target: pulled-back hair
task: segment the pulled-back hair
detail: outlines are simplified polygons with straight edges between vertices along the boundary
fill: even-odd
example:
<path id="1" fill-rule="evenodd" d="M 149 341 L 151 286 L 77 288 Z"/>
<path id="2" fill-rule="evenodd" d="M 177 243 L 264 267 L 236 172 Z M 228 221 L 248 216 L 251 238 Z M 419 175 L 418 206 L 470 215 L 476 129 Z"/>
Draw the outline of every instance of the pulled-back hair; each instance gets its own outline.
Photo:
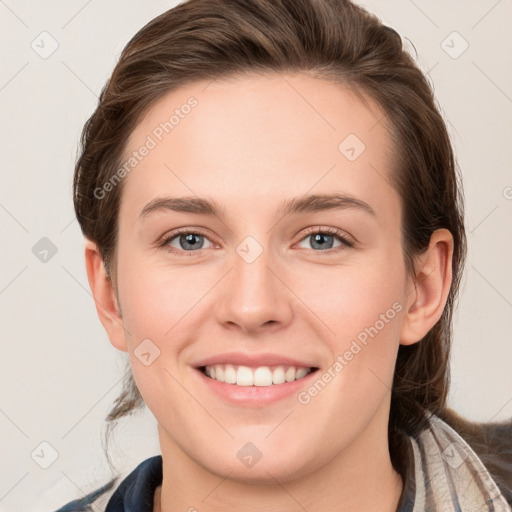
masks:
<path id="1" fill-rule="evenodd" d="M 97 244 L 109 276 L 116 288 L 118 218 L 123 182 L 99 201 L 94 192 L 108 181 L 120 167 L 127 140 L 138 123 L 159 98 L 168 92 L 196 81 L 258 73 L 300 72 L 315 78 L 330 80 L 348 87 L 365 103 L 365 97 L 373 98 L 386 114 L 380 121 L 389 131 L 394 150 L 391 183 L 400 196 L 402 209 L 402 248 L 408 274 L 414 274 L 414 257 L 427 250 L 432 232 L 445 227 L 453 236 L 452 284 L 442 316 L 420 342 L 399 348 L 392 391 L 388 434 L 391 459 L 394 466 L 404 477 L 406 467 L 404 436 L 418 434 L 425 426 L 429 412 L 450 419 L 446 404 L 449 387 L 449 366 L 452 314 L 466 257 L 466 242 L 461 182 L 448 132 L 430 84 L 404 47 L 400 35 L 363 8 L 347 0 L 188 0 L 163 13 L 144 26 L 126 45 L 108 82 L 102 90 L 97 108 L 84 127 L 74 177 L 74 207 L 83 234 Z M 121 417 L 145 405 L 128 367 L 123 390 L 106 419 L 110 428 Z"/>

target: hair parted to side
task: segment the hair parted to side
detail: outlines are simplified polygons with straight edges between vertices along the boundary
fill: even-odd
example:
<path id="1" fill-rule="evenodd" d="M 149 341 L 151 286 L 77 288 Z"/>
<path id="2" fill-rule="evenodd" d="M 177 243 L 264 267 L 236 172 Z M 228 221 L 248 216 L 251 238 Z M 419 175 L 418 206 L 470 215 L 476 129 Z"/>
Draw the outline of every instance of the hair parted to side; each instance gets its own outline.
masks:
<path id="1" fill-rule="evenodd" d="M 371 13 L 347 0 L 188 0 L 153 19 L 127 43 L 108 82 L 101 92 L 97 108 L 84 127 L 74 175 L 74 207 L 83 235 L 97 244 L 112 282 L 116 286 L 118 215 L 123 186 L 123 181 L 99 201 L 93 191 L 108 181 L 121 165 L 126 142 L 137 124 L 161 96 L 174 89 L 196 81 L 258 73 L 302 72 L 316 78 L 331 80 L 348 87 L 365 101 L 363 95 L 375 100 L 387 115 L 382 120 L 392 136 L 395 153 L 391 180 L 402 202 L 402 247 L 408 272 L 414 272 L 413 258 L 427 249 L 431 235 L 437 228 L 446 228 L 452 233 L 454 241 L 452 285 L 442 317 L 421 342 L 399 348 L 392 393 L 389 427 L 389 442 L 392 464 L 404 475 L 404 435 L 417 435 L 425 425 L 427 410 L 439 415 L 445 411 L 450 378 L 449 369 L 452 313 L 458 291 L 466 253 L 462 188 L 449 136 L 429 82 L 404 48 L 400 36 Z M 108 426 L 145 404 L 128 369 L 123 391 L 107 418 Z"/>

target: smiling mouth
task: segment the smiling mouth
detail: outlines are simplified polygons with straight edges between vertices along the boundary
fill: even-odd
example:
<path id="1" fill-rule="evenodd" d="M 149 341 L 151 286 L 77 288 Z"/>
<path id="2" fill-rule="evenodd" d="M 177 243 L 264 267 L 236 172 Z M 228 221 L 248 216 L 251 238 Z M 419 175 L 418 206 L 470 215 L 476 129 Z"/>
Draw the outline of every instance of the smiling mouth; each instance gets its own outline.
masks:
<path id="1" fill-rule="evenodd" d="M 315 372 L 319 369 L 315 367 L 308 368 L 304 367 L 297 367 L 284 365 L 251 367 L 242 365 L 224 364 L 216 364 L 214 365 L 202 366 L 198 368 L 206 377 L 223 383 L 241 386 L 268 386 L 279 385 L 301 379 L 311 373 Z"/>

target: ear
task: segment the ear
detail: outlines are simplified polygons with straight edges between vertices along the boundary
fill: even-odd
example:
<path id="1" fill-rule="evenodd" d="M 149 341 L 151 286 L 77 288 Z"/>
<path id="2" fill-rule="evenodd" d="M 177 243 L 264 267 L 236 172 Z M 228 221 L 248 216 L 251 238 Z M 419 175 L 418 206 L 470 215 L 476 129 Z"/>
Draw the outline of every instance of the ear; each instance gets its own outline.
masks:
<path id="1" fill-rule="evenodd" d="M 95 243 L 86 238 L 85 251 L 85 261 L 87 274 L 89 283 L 94 299 L 97 312 L 100 320 L 107 333 L 111 343 L 116 348 L 122 351 L 128 351 L 126 338 L 124 324 L 117 298 L 111 278 L 107 275 L 101 255 Z"/>
<path id="2" fill-rule="evenodd" d="M 409 288 L 406 303 L 406 311 L 403 319 L 400 340 L 401 345 L 410 345 L 421 340 L 437 322 L 441 318 L 451 286 L 452 278 L 453 237 L 449 230 L 443 228 L 435 231 L 431 236 L 428 249 L 415 260 L 416 273 L 415 277 L 409 281 Z"/>

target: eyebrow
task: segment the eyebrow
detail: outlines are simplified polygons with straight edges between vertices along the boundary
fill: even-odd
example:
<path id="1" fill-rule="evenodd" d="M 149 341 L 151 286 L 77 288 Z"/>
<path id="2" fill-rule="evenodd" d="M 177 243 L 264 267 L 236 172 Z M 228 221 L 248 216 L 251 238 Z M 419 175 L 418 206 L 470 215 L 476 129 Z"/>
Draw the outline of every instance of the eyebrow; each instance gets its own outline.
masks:
<path id="1" fill-rule="evenodd" d="M 376 217 L 376 213 L 369 204 L 357 198 L 348 195 L 334 194 L 312 194 L 284 201 L 277 212 L 279 216 L 285 216 L 298 213 L 313 213 L 327 210 L 338 209 L 346 210 L 349 209 L 355 209 Z M 161 197 L 154 199 L 144 206 L 139 216 L 139 220 L 143 220 L 150 214 L 157 211 L 172 211 L 210 216 L 214 216 L 225 219 L 225 210 L 221 204 L 214 200 L 196 197 Z"/>

